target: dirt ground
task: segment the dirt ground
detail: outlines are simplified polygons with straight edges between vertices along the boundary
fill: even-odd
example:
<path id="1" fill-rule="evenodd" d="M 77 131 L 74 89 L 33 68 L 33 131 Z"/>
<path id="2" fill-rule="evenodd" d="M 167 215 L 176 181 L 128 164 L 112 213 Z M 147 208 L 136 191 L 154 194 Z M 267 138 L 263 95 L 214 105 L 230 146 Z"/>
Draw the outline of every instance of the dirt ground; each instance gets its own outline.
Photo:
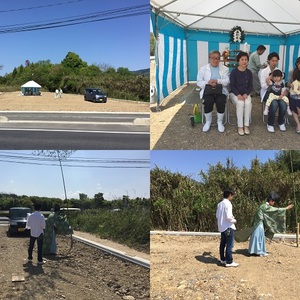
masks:
<path id="1" fill-rule="evenodd" d="M 0 111 L 80 111 L 103 112 L 149 112 L 149 103 L 126 100 L 121 100 L 109 98 L 107 99 L 107 103 L 94 103 L 91 101 L 84 101 L 84 95 L 63 94 L 62 98 L 54 99 L 54 93 L 47 92 L 43 92 L 41 96 L 22 96 L 20 92 L 12 92 L 10 93 L 0 93 Z"/>
<path id="2" fill-rule="evenodd" d="M 193 129 L 190 124 L 189 115 L 193 113 L 194 104 L 200 102 L 199 96 L 199 92 L 195 90 L 197 84 L 191 84 L 182 87 L 169 95 L 159 107 L 160 111 L 156 111 L 156 104 L 151 104 L 150 121 L 151 125 L 150 130 L 151 134 L 150 139 L 150 150 L 182 150 L 197 149 L 216 150 L 229 149 L 233 150 L 237 149 L 242 150 L 264 150 L 268 149 L 281 150 L 286 149 L 288 150 L 300 148 L 300 135 L 295 132 L 296 128 L 293 118 L 290 115 L 288 118 L 290 125 L 287 125 L 287 131 L 282 133 L 276 125 L 274 134 L 267 131 L 267 125 L 263 123 L 262 116 L 262 108 L 260 98 L 253 96 L 252 120 L 250 127 L 251 134 L 248 136 L 239 136 L 237 132 L 236 117 L 235 109 L 234 105 L 230 105 L 230 124 L 225 124 L 225 133 L 219 133 L 216 124 L 216 114 L 214 110 L 213 125 L 208 133 L 203 133 L 202 130 L 203 125 L 198 123 Z"/>
<path id="3" fill-rule="evenodd" d="M 91 299 L 115 300 L 120 299 L 129 300 L 150 298 L 149 277 L 149 270 L 120 260 L 109 255 L 78 242 L 74 242 L 72 250 L 68 253 L 70 246 L 70 240 L 62 237 L 58 238 L 58 256 L 45 256 L 46 264 L 42 266 L 38 266 L 36 262 L 37 253 L 36 248 L 34 250 L 32 263 L 27 263 L 27 251 L 30 238 L 21 236 L 15 237 L 6 237 L 7 226 L 0 226 L 0 282 L 1 286 L 0 293 L 0 299 Z M 24 277 L 24 281 L 18 282 L 11 282 L 14 275 Z M 139 254 L 140 257 L 147 256 L 146 254 Z M 108 246 L 116 245 L 109 242 Z M 137 254 L 133 249 L 132 255 Z M 123 251 L 123 246 L 118 250 Z M 92 239 L 98 241 L 96 237 Z"/>
<path id="4" fill-rule="evenodd" d="M 274 241 L 267 243 L 268 257 L 249 256 L 247 252 L 248 242 L 242 243 L 235 243 L 233 256 L 234 260 L 240 264 L 237 268 L 227 268 L 218 263 L 219 257 L 218 251 L 219 243 L 219 237 L 151 235 L 151 273 L 150 277 L 151 287 L 151 299 L 175 300 L 179 299 L 190 300 L 232 300 L 236 299 L 267 300 L 293 300 L 300 299 L 299 284 L 297 280 L 300 270 L 300 248 L 297 248 L 295 243 L 287 241 Z"/>

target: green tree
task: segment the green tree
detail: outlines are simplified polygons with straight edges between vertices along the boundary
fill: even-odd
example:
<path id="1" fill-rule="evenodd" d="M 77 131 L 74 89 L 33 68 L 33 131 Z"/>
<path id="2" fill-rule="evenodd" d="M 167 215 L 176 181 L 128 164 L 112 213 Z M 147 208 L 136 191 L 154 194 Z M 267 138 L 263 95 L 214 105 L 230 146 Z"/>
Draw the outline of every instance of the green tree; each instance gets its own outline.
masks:
<path id="1" fill-rule="evenodd" d="M 18 73 L 16 68 L 14 68 L 12 74 L 12 78 L 15 78 L 17 76 L 17 72 Z"/>
<path id="2" fill-rule="evenodd" d="M 94 195 L 94 197 L 93 204 L 94 208 L 103 208 L 104 206 L 105 201 L 103 195 L 103 193 L 98 193 Z"/>
<path id="3" fill-rule="evenodd" d="M 123 76 L 130 76 L 131 74 L 131 73 L 128 68 L 120 67 L 117 69 L 117 73 Z"/>
<path id="4" fill-rule="evenodd" d="M 81 193 L 79 193 L 79 200 L 83 201 L 87 199 L 88 199 L 88 198 L 87 194 Z"/>
<path id="5" fill-rule="evenodd" d="M 300 171 L 300 151 L 298 150 L 290 150 L 288 151 L 280 151 L 275 157 L 275 161 L 280 164 L 284 167 L 289 168 L 287 169 L 291 172 L 295 172 Z"/>
<path id="6" fill-rule="evenodd" d="M 72 52 L 68 52 L 68 53 L 65 58 L 61 61 L 61 65 L 65 68 L 69 68 L 74 70 L 79 70 L 80 68 L 87 67 L 87 63 L 82 60 L 76 53 Z"/>

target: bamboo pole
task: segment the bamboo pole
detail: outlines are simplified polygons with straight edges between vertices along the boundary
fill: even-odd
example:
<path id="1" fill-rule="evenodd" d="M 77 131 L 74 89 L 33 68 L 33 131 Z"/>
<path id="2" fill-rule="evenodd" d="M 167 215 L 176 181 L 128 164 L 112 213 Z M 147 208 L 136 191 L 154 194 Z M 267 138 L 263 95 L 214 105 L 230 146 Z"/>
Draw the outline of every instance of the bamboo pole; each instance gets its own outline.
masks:
<path id="1" fill-rule="evenodd" d="M 297 223 L 296 232 L 296 239 L 297 247 L 299 247 L 299 223 Z"/>

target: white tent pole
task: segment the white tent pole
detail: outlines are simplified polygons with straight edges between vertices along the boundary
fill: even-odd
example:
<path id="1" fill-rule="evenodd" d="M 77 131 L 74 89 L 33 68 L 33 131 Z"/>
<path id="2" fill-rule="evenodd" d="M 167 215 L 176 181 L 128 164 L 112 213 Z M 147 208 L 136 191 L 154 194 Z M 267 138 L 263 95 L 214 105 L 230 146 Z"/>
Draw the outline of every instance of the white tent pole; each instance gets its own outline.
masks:
<path id="1" fill-rule="evenodd" d="M 186 70 L 187 74 L 187 81 L 188 85 L 190 81 L 189 78 L 189 69 L 188 54 L 188 42 L 187 31 L 185 27 L 184 30 L 184 31 L 186 43 L 186 54 L 185 52 L 186 57 L 187 67 L 187 72 Z"/>

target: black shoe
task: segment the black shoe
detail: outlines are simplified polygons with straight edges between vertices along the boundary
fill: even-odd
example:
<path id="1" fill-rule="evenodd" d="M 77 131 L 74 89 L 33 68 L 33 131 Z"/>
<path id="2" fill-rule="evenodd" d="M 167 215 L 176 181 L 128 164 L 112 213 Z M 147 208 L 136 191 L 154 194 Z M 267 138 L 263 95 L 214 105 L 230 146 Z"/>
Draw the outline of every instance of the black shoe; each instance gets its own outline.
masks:
<path id="1" fill-rule="evenodd" d="M 195 124 L 194 120 L 194 116 L 191 116 L 190 119 L 191 125 L 193 128 Z"/>

